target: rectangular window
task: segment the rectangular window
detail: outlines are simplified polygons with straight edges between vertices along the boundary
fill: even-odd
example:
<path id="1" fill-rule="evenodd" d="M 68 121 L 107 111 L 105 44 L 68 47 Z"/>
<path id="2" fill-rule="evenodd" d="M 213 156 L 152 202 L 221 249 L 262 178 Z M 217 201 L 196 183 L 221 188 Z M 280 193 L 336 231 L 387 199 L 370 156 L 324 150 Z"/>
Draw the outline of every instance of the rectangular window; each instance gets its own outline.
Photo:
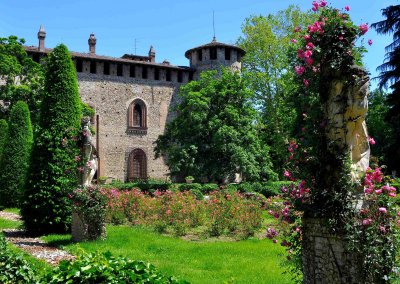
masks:
<path id="1" fill-rule="evenodd" d="M 130 65 L 130 77 L 135 77 L 136 73 L 135 75 L 135 65 Z"/>
<path id="2" fill-rule="evenodd" d="M 32 60 L 38 63 L 40 62 L 40 55 L 35 53 L 34 55 L 33 53 Z"/>
<path id="3" fill-rule="evenodd" d="M 95 74 L 96 74 L 96 68 L 97 64 L 96 61 L 91 61 L 90 64 L 90 73 Z"/>
<path id="4" fill-rule="evenodd" d="M 166 71 L 166 81 L 171 81 L 171 71 L 172 70 L 168 69 Z"/>
<path id="5" fill-rule="evenodd" d="M 197 51 L 197 53 L 198 61 L 202 61 L 202 50 L 201 49 Z"/>
<path id="6" fill-rule="evenodd" d="M 183 80 L 183 74 L 181 70 L 179 70 L 177 75 L 177 79 L 180 84 Z"/>
<path id="7" fill-rule="evenodd" d="M 142 68 L 142 79 L 147 79 L 147 68 L 148 67 L 144 66 Z"/>
<path id="8" fill-rule="evenodd" d="M 210 47 L 210 60 L 216 60 L 217 58 L 217 49 L 216 47 L 212 47 L 211 49 Z"/>
<path id="9" fill-rule="evenodd" d="M 160 78 L 159 73 L 159 69 L 157 68 L 155 68 L 154 73 L 154 80 L 159 80 Z"/>
<path id="10" fill-rule="evenodd" d="M 123 65 L 120 63 L 118 63 L 117 66 L 117 76 L 122 76 L 123 74 Z"/>
<path id="11" fill-rule="evenodd" d="M 77 59 L 76 62 L 76 66 L 77 72 L 82 72 L 83 68 L 83 63 L 81 59 Z"/>
<path id="12" fill-rule="evenodd" d="M 231 60 L 231 49 L 229 48 L 225 48 L 225 60 Z"/>
<path id="13" fill-rule="evenodd" d="M 106 75 L 110 75 L 110 63 L 108 62 L 104 62 L 104 74 Z"/>

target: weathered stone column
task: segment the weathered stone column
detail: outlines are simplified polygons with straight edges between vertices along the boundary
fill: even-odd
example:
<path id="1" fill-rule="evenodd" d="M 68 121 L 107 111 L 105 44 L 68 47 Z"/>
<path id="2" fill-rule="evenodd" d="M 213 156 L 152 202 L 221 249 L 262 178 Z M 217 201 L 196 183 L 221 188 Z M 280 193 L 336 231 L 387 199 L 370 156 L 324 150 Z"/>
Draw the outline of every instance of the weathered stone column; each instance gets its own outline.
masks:
<path id="1" fill-rule="evenodd" d="M 322 165 L 319 179 L 322 184 L 320 187 L 333 191 L 341 188 L 337 185 L 339 178 L 344 177 L 346 166 L 334 157 L 348 157 L 351 162 L 351 174 L 348 178 L 362 192 L 361 178 L 368 167 L 370 150 L 365 119 L 368 103 L 367 99 L 369 83 L 369 79 L 365 71 L 355 66 L 350 70 L 343 72 L 335 70 L 322 70 L 320 91 L 325 91 L 321 95 L 324 106 L 324 118 L 326 122 L 325 132 L 326 144 L 326 154 L 334 159 L 327 159 L 321 156 L 321 161 L 325 161 L 327 164 Z M 328 216 L 316 216 L 312 212 L 305 212 L 303 220 L 303 242 L 303 283 L 310 284 L 334 284 L 338 283 L 349 284 L 357 284 L 364 283 L 362 267 L 363 257 L 347 250 L 346 235 L 343 228 L 333 228 L 328 223 Z M 355 210 L 360 210 L 363 205 L 363 194 L 354 195 L 354 193 L 341 191 L 342 203 L 348 202 L 347 207 Z M 324 208 L 324 198 L 319 205 L 314 203 L 314 207 Z"/>

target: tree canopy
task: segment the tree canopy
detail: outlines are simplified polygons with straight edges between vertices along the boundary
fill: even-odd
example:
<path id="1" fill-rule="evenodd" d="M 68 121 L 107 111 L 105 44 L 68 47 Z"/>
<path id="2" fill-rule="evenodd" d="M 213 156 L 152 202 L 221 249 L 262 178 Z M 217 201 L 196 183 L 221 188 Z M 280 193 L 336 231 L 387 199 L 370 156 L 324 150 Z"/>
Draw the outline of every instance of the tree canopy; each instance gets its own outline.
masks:
<path id="1" fill-rule="evenodd" d="M 387 98 L 387 103 L 389 107 L 386 119 L 393 131 L 394 142 L 386 141 L 389 145 L 387 153 L 389 167 L 400 172 L 400 165 L 398 161 L 400 160 L 400 78 L 400 5 L 392 5 L 382 10 L 382 15 L 387 18 L 371 25 L 379 34 L 393 34 L 393 42 L 386 47 L 386 53 L 384 63 L 376 69 L 381 72 L 378 77 L 380 80 L 379 87 L 389 87 L 392 91 Z"/>
<path id="2" fill-rule="evenodd" d="M 276 174 L 272 171 L 268 146 L 263 145 L 257 134 L 255 123 L 257 116 L 251 102 L 253 94 L 249 89 L 246 81 L 238 73 L 234 73 L 227 69 L 221 69 L 220 72 L 214 71 L 202 72 L 199 80 L 191 82 L 181 88 L 179 93 L 180 101 L 175 109 L 178 116 L 167 125 L 165 134 L 158 137 L 155 150 L 156 157 L 165 156 L 166 162 L 170 169 L 171 175 L 180 178 L 191 175 L 200 181 L 205 178 L 211 181 L 222 181 L 231 177 L 236 173 L 241 173 L 245 180 L 260 180 L 276 179 Z"/>
<path id="3" fill-rule="evenodd" d="M 10 107 L 4 107 L 0 103 L 0 117 L 6 118 L 8 116 L 10 108 L 14 104 L 18 101 L 26 101 L 31 112 L 31 117 L 34 122 L 38 119 L 41 99 L 43 88 L 43 70 L 41 65 L 33 61 L 27 54 L 22 45 L 24 41 L 23 39 L 19 39 L 15 36 L 10 36 L 7 38 L 0 38 L 0 80 L 4 82 L 0 86 L 0 100 L 10 103 Z"/>
<path id="4" fill-rule="evenodd" d="M 252 16 L 246 19 L 242 27 L 242 34 L 237 43 L 246 51 L 246 55 L 243 59 L 243 75 L 249 80 L 252 90 L 256 93 L 253 99 L 254 105 L 261 115 L 258 127 L 264 143 L 270 146 L 270 152 L 275 172 L 282 174 L 287 155 L 287 148 L 296 126 L 296 114 L 292 96 L 296 96 L 297 90 L 294 82 L 295 74 L 290 64 L 291 59 L 290 50 L 294 36 L 296 26 L 305 26 L 316 15 L 303 12 L 296 6 L 290 6 L 285 10 L 280 11 L 275 14 Z"/>

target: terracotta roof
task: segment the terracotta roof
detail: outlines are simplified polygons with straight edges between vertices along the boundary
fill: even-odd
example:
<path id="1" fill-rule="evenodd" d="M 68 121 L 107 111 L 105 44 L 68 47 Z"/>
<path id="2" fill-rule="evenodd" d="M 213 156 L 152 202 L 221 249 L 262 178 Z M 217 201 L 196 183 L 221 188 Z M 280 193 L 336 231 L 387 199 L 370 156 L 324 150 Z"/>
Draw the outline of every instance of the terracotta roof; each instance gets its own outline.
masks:
<path id="1" fill-rule="evenodd" d="M 129 59 L 119 58 L 88 53 L 70 52 L 72 57 L 80 58 L 85 59 L 89 59 L 101 61 L 106 61 L 118 63 L 125 63 L 132 64 L 132 63 L 136 64 L 152 66 L 157 66 L 167 68 L 185 70 L 189 70 L 190 68 L 191 67 L 183 66 L 177 66 L 164 63 L 158 63 L 142 61 L 137 61 Z M 44 51 L 39 51 L 37 46 L 24 46 L 24 48 L 27 52 L 32 53 L 48 54 L 49 53 L 54 49 L 51 48 L 47 48 L 46 47 Z"/>
<path id="2" fill-rule="evenodd" d="M 185 52 L 185 57 L 189 59 L 192 52 L 196 50 L 211 47 L 227 47 L 232 49 L 236 49 L 238 51 L 242 53 L 242 57 L 246 52 L 241 48 L 234 45 L 231 45 L 219 42 L 214 39 L 214 40 L 207 44 L 202 45 L 188 50 Z"/>

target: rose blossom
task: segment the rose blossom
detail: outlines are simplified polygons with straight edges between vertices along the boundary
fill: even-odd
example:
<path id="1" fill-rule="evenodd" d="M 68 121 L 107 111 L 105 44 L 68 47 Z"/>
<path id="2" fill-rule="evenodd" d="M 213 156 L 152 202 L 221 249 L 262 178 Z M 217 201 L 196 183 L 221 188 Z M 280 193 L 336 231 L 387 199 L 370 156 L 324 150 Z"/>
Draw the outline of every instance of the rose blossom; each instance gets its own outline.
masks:
<path id="1" fill-rule="evenodd" d="M 348 6 L 346 6 L 344 7 L 346 11 L 349 11 L 350 9 L 350 7 Z"/>
<path id="2" fill-rule="evenodd" d="M 381 207 L 377 210 L 379 210 L 379 212 L 383 213 L 387 213 L 387 209 L 385 207 Z"/>
<path id="3" fill-rule="evenodd" d="M 364 35 L 368 30 L 369 29 L 367 24 L 363 24 L 359 26 L 359 28 L 361 32 L 362 35 Z"/>

